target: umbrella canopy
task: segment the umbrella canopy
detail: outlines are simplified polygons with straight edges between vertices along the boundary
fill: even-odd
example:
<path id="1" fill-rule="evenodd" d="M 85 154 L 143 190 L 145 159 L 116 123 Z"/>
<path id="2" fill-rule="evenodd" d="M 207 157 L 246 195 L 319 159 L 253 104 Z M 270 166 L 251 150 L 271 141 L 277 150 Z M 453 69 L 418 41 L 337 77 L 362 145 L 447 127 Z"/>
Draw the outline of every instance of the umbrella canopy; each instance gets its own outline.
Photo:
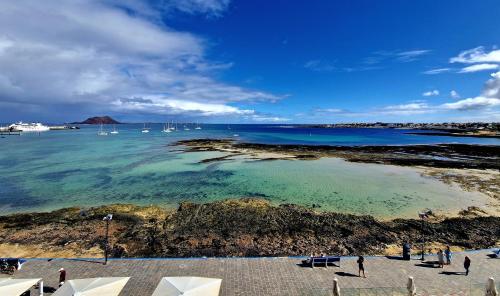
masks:
<path id="1" fill-rule="evenodd" d="M 152 296 L 176 296 L 180 295 L 187 296 L 218 296 L 222 280 L 222 279 L 209 278 L 199 277 L 163 277 L 154 292 Z"/>
<path id="2" fill-rule="evenodd" d="M 336 278 L 334 278 L 333 283 L 333 295 L 336 296 L 340 296 L 340 288 L 338 283 L 338 279 Z"/>
<path id="3" fill-rule="evenodd" d="M 63 284 L 63 286 L 54 293 L 53 296 L 100 296 L 104 295 L 109 296 L 117 296 L 131 277 L 106 277 L 104 278 L 95 278 L 81 279 L 69 280 Z"/>
<path id="4" fill-rule="evenodd" d="M 489 296 L 497 296 L 499 295 L 495 285 L 495 282 L 493 278 L 489 278 L 487 286 L 486 295 Z"/>
<path id="5" fill-rule="evenodd" d="M 41 278 L 35 279 L 19 279 L 5 278 L 0 280 L 0 295 L 5 296 L 16 296 L 20 295 L 42 280 Z"/>
<path id="6" fill-rule="evenodd" d="M 409 277 L 408 280 L 407 285 L 408 295 L 411 296 L 415 296 L 416 294 L 416 289 L 413 277 Z"/>

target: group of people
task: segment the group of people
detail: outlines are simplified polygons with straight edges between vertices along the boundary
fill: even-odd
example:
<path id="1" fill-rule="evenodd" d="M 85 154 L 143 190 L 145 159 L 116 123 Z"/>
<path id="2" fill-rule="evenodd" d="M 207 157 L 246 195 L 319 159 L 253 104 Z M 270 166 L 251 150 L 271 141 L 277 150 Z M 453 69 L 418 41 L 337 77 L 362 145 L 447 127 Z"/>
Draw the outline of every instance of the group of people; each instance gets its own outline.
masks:
<path id="1" fill-rule="evenodd" d="M 450 265 L 452 260 L 452 253 L 449 246 L 448 245 L 443 253 L 443 250 L 439 249 L 437 253 L 439 267 L 444 269 L 444 265 Z M 463 265 L 465 270 L 465 275 L 468 276 L 471 263 L 471 259 L 467 256 L 465 256 Z"/>
<path id="2" fill-rule="evenodd" d="M 439 268 L 444 268 L 444 265 L 450 265 L 452 261 L 452 252 L 449 245 L 448 245 L 444 251 L 440 249 L 439 249 L 437 253 Z M 357 262 L 358 266 L 358 276 L 361 277 L 366 278 L 365 272 L 364 261 L 365 260 L 363 256 L 359 256 L 356 262 Z M 465 270 L 466 277 L 469 273 L 471 262 L 470 258 L 467 256 L 465 256 L 463 265 Z M 312 254 L 309 260 L 307 260 L 307 263 L 311 263 L 312 257 L 314 257 Z M 322 257 L 325 255 L 321 254 L 320 256 Z"/>
<path id="3" fill-rule="evenodd" d="M 451 263 L 452 257 L 452 253 L 449 246 L 447 246 L 444 252 L 440 249 L 438 250 L 437 254 L 439 267 L 444 269 L 444 265 L 450 265 Z"/>

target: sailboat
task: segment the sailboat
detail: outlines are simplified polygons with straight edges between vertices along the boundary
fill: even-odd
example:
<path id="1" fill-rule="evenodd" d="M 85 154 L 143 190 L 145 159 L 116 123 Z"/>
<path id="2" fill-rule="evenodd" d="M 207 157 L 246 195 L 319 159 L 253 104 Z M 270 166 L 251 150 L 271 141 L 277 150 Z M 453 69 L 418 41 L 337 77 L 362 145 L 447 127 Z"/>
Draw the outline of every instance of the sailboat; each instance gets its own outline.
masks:
<path id="1" fill-rule="evenodd" d="M 113 131 L 110 132 L 110 134 L 118 134 L 119 133 L 116 129 L 116 125 L 113 126 Z"/>
<path id="2" fill-rule="evenodd" d="M 195 130 L 201 130 L 202 129 L 200 125 L 199 124 L 198 122 L 197 125 L 195 128 Z"/>
<path id="3" fill-rule="evenodd" d="M 146 127 L 146 123 L 144 123 L 144 126 L 142 130 L 142 133 L 149 133 L 149 128 Z"/>
<path id="4" fill-rule="evenodd" d="M 168 122 L 166 125 L 165 123 L 162 131 L 162 132 L 166 133 L 170 133 L 172 130 Z"/>
<path id="5" fill-rule="evenodd" d="M 190 129 L 188 126 L 184 125 L 184 129 L 185 131 L 189 131 Z"/>
<path id="6" fill-rule="evenodd" d="M 100 127 L 100 129 L 98 133 L 96 134 L 99 136 L 106 136 L 109 134 L 103 130 L 103 124 L 101 124 Z"/>

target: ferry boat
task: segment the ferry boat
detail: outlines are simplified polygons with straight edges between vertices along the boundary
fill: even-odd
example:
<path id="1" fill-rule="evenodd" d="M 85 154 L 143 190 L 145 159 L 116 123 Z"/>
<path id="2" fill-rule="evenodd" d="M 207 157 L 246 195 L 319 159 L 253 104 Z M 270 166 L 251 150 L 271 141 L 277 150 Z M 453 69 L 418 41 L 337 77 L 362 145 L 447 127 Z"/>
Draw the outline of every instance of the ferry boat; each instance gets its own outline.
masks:
<path id="1" fill-rule="evenodd" d="M 20 121 L 20 122 L 12 124 L 8 127 L 9 131 L 30 132 L 40 132 L 49 131 L 50 129 L 49 127 L 44 125 L 41 123 L 24 123 Z"/>

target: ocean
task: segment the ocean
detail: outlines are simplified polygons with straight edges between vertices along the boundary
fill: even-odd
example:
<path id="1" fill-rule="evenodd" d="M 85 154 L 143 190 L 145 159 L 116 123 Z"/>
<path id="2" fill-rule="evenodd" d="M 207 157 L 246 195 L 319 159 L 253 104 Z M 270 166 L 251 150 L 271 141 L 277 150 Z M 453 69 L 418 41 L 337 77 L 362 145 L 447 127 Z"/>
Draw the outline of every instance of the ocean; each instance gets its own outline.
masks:
<path id="1" fill-rule="evenodd" d="M 53 131 L 0 138 L 0 214 L 34 211 L 46 211 L 73 206 L 88 207 L 114 203 L 153 204 L 175 208 L 180 201 L 209 202 L 229 198 L 253 197 L 264 198 L 276 204 L 293 203 L 309 206 L 316 205 L 319 209 L 358 214 L 368 214 L 383 218 L 416 216 L 417 211 L 426 208 L 449 210 L 465 204 L 469 205 L 484 204 L 485 196 L 475 192 L 466 192 L 459 188 L 422 175 L 419 169 L 386 165 L 350 163 L 340 159 L 258 161 L 244 158 L 201 164 L 200 160 L 225 155 L 220 152 L 184 152 L 180 147 L 171 145 L 178 140 L 202 138 L 233 138 L 243 142 L 278 144 L 337 145 L 392 145 L 456 143 L 499 145 L 500 139 L 408 135 L 408 130 L 388 129 L 335 129 L 297 128 L 275 125 L 202 125 L 202 130 L 195 130 L 193 124 L 187 132 L 179 125 L 179 132 L 161 133 L 162 124 L 152 124 L 150 133 L 141 133 L 142 124 L 117 125 L 118 135 L 97 136 L 99 126 L 83 126 L 78 130 Z M 109 132 L 113 126 L 104 126 Z"/>

